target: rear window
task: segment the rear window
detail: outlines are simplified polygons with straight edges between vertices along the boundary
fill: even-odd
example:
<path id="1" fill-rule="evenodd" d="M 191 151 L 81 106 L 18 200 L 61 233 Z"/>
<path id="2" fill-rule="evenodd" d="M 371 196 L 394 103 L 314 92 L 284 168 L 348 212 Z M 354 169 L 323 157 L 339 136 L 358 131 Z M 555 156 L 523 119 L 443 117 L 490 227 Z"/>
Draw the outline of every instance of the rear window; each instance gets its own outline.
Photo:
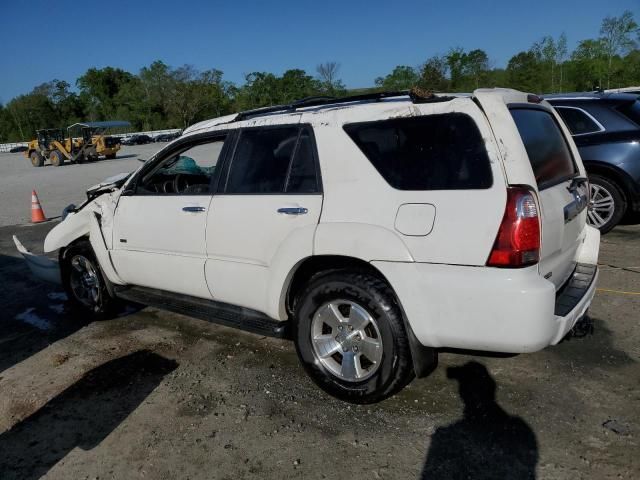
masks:
<path id="1" fill-rule="evenodd" d="M 637 125 L 640 126 L 640 101 L 636 101 L 632 102 L 626 103 L 618 107 L 618 110 L 629 119 Z"/>
<path id="2" fill-rule="evenodd" d="M 474 121 L 468 115 L 459 113 L 442 114 L 344 125 L 344 129 L 377 170 L 392 187 L 401 190 L 440 190 L 463 189 L 483 189 L 491 187 L 492 179 L 490 163 L 483 139 Z"/>
<path id="3" fill-rule="evenodd" d="M 578 135 L 598 132 L 604 130 L 591 116 L 581 109 L 566 107 L 556 107 L 556 109 L 573 135 Z"/>
<path id="4" fill-rule="evenodd" d="M 539 188 L 543 188 L 560 182 L 575 175 L 576 171 L 572 156 L 567 143 L 557 123 L 551 113 L 543 110 L 525 108 L 521 109 L 512 109 L 511 112 L 527 152 Z"/>

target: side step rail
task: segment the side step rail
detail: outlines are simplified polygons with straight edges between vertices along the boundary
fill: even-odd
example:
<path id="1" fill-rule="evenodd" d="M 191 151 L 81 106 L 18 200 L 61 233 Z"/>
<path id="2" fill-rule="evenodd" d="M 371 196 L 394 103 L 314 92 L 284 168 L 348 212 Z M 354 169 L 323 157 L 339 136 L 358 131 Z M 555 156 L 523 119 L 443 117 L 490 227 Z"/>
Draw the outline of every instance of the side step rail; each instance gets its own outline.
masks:
<path id="1" fill-rule="evenodd" d="M 189 316 L 214 323 L 276 338 L 290 338 L 289 321 L 276 321 L 262 313 L 254 310 L 205 299 L 139 286 L 120 286 L 114 285 L 114 290 L 117 297 L 127 300 Z"/>

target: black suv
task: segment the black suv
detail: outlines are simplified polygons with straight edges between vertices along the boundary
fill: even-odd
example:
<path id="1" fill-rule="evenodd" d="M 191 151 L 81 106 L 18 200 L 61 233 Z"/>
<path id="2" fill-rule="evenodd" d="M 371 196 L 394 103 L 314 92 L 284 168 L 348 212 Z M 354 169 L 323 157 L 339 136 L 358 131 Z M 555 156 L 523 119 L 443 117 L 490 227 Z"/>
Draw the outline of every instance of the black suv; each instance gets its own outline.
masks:
<path id="1" fill-rule="evenodd" d="M 591 187 L 591 199 L 588 215 L 589 223 L 605 233 L 615 227 L 625 214 L 640 211 L 640 103 L 638 95 L 622 93 L 573 93 L 569 94 L 546 95 L 545 99 L 555 107 L 571 132 L 589 176 Z"/>

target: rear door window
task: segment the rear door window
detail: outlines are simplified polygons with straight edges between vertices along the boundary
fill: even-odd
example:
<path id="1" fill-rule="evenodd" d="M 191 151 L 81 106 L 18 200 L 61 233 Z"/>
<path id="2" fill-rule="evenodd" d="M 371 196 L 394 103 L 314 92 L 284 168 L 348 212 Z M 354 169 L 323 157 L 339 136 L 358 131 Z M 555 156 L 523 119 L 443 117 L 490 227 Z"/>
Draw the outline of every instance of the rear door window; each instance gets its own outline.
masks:
<path id="1" fill-rule="evenodd" d="M 571 177 L 576 174 L 576 168 L 568 145 L 559 126 L 551 113 L 541 109 L 523 108 L 516 108 L 510 110 L 525 147 L 538 185 L 540 189 L 556 184 Z"/>
<path id="2" fill-rule="evenodd" d="M 291 126 L 291 127 L 256 128 L 241 131 L 237 146 L 232 160 L 224 193 L 241 194 L 316 193 L 320 190 L 314 147 L 308 127 Z"/>
<path id="3" fill-rule="evenodd" d="M 449 113 L 344 125 L 344 129 L 386 181 L 394 188 L 401 190 L 422 190 L 485 189 L 493 185 L 490 163 L 483 139 L 474 121 L 470 116 L 460 113 Z"/>

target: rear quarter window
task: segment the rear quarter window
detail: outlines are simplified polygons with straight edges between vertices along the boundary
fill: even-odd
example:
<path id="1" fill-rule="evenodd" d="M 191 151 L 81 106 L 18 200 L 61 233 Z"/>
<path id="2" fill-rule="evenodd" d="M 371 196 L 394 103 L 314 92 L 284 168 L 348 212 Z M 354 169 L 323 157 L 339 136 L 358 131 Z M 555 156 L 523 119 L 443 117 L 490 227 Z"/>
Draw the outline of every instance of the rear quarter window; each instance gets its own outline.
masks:
<path id="1" fill-rule="evenodd" d="M 599 132 L 603 130 L 603 129 L 590 114 L 581 109 L 572 107 L 556 107 L 557 111 L 565 123 L 572 134 L 573 135 L 580 135 Z"/>
<path id="2" fill-rule="evenodd" d="M 550 112 L 543 110 L 528 108 L 517 108 L 510 111 L 522 139 L 538 185 L 540 189 L 556 184 L 575 175 L 577 171 L 568 145 L 557 122 Z"/>
<path id="3" fill-rule="evenodd" d="M 490 162 L 482 137 L 474 121 L 470 116 L 460 113 L 449 113 L 371 122 L 348 124 L 343 127 L 346 132 L 386 181 L 394 188 L 401 190 L 419 190 L 486 189 L 492 185 L 492 178 Z"/>

